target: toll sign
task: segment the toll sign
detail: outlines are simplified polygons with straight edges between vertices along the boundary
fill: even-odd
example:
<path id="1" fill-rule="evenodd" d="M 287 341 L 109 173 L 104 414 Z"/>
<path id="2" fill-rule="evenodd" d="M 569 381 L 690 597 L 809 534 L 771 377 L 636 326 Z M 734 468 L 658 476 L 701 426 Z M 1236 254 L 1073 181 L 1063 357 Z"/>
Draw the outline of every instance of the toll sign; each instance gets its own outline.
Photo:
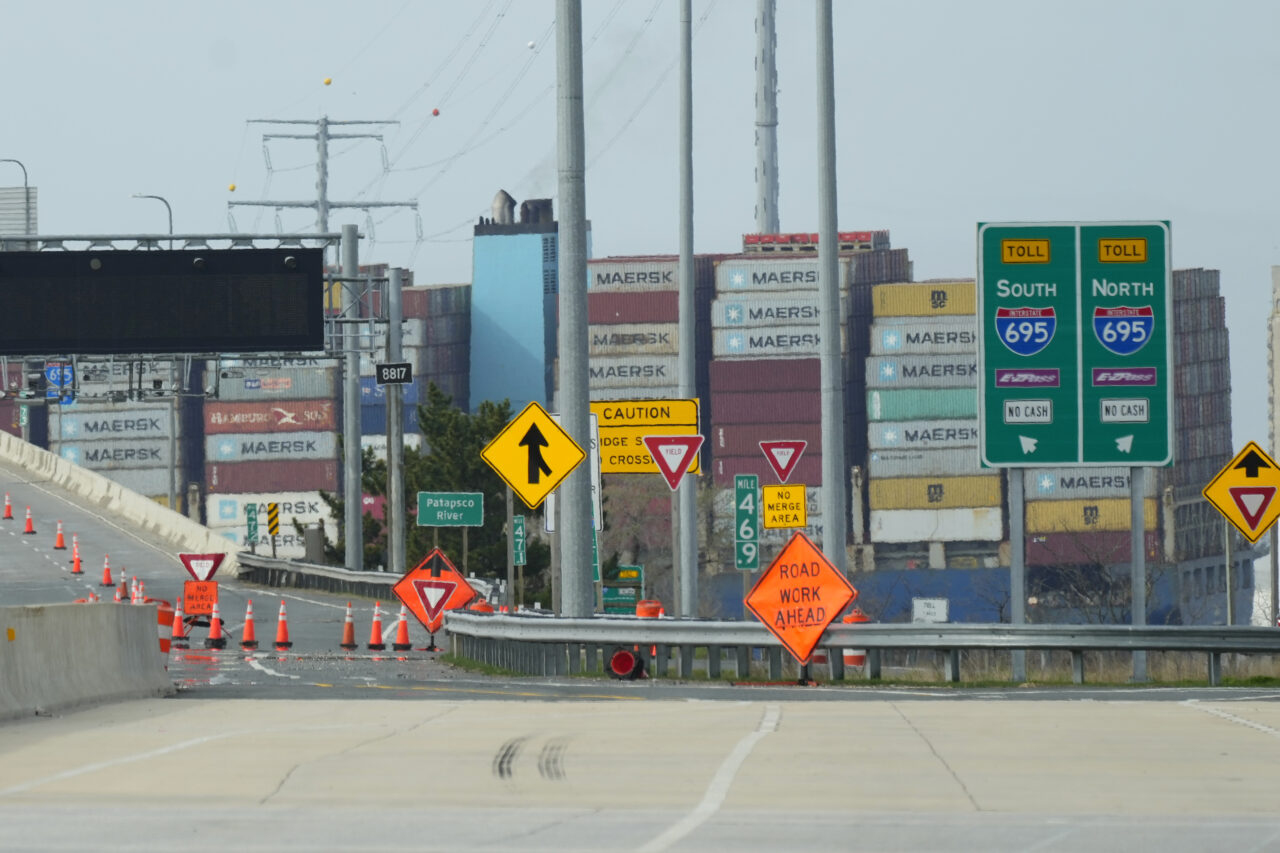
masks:
<path id="1" fill-rule="evenodd" d="M 858 594 L 843 574 L 830 563 L 820 549 L 802 532 L 796 532 L 745 598 L 744 604 L 769 631 L 773 633 L 800 663 L 807 663 L 827 627 Z"/>
<path id="2" fill-rule="evenodd" d="M 183 610 L 186 615 L 212 615 L 214 606 L 218 601 L 218 584 L 214 581 L 185 581 L 183 595 Z"/>

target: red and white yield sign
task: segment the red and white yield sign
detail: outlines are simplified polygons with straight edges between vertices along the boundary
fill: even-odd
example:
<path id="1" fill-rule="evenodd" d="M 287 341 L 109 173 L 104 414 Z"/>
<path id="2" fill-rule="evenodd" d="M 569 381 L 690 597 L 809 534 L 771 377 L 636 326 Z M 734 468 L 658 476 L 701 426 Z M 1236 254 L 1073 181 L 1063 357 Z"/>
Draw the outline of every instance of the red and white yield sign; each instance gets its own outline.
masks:
<path id="1" fill-rule="evenodd" d="M 681 480 L 693 463 L 704 440 L 702 435 L 665 435 L 663 436 L 645 436 L 643 440 L 645 445 L 671 490 L 677 489 Z"/>
<path id="2" fill-rule="evenodd" d="M 768 462 L 781 482 L 785 484 L 795 469 L 800 458 L 807 446 L 807 441 L 801 440 L 761 440 L 759 445 Z"/>
<path id="3" fill-rule="evenodd" d="M 419 620 L 431 634 L 435 634 L 442 626 L 445 611 L 464 607 L 478 595 L 439 548 L 432 550 L 419 565 L 405 574 L 393 587 L 393 593 Z"/>
<path id="4" fill-rule="evenodd" d="M 225 558 L 225 554 L 221 553 L 202 554 L 180 553 L 178 556 L 183 565 L 195 581 L 210 581 Z"/>

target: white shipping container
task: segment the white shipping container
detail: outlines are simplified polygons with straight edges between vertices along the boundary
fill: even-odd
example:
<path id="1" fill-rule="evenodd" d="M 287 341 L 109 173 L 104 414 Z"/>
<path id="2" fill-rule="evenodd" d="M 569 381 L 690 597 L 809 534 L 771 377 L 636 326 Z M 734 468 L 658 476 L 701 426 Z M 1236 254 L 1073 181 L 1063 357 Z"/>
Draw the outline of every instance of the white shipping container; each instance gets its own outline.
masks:
<path id="1" fill-rule="evenodd" d="M 593 391 L 598 388 L 646 388 L 678 384 L 677 356 L 654 355 L 623 357 L 614 356 L 589 358 L 589 387 Z"/>
<path id="2" fill-rule="evenodd" d="M 678 260 L 621 260 L 601 259 L 587 263 L 588 289 L 596 291 L 638 291 L 679 290 Z"/>
<path id="3" fill-rule="evenodd" d="M 679 350 L 678 323 L 663 323 L 659 324 L 636 324 L 592 325 L 588 327 L 589 357 L 604 356 L 678 355 Z"/>
<path id="4" fill-rule="evenodd" d="M 331 459 L 337 456 L 337 434 L 333 432 L 295 432 L 291 433 L 279 433 L 221 434 L 208 436 L 205 441 L 206 463 L 305 459 Z"/>
<path id="5" fill-rule="evenodd" d="M 735 516 L 736 510 L 734 503 L 736 489 L 717 489 L 713 499 L 713 517 L 732 520 Z M 821 515 L 821 488 L 814 486 L 806 486 L 806 509 L 808 516 L 817 517 Z M 757 507 L 762 494 L 762 489 L 756 490 Z M 775 485 L 772 483 L 762 483 L 762 485 Z"/>
<path id="6" fill-rule="evenodd" d="M 978 443 L 978 419 L 941 419 L 928 420 L 872 422 L 868 424 L 868 445 L 871 450 L 902 448 L 919 449 L 934 449 L 968 447 L 976 447 Z"/>
<path id="7" fill-rule="evenodd" d="M 124 402 L 120 403 L 78 401 L 71 404 L 49 406 L 49 436 L 51 441 L 77 441 L 138 438 L 169 438 L 171 431 L 172 408 L 170 402 L 158 403 Z"/>
<path id="8" fill-rule="evenodd" d="M 717 294 L 729 294 L 749 292 L 788 291 L 817 291 L 819 278 L 819 262 L 816 256 L 779 255 L 766 258 L 729 258 L 721 260 L 716 264 L 715 285 Z M 849 275 L 849 260 L 841 257 L 838 261 L 839 291 L 842 295 L 847 291 Z"/>
<path id="9" fill-rule="evenodd" d="M 810 358 L 820 355 L 820 338 L 818 326 L 777 326 L 746 329 L 712 329 L 712 355 L 718 359 L 742 359 L 746 360 L 783 357 Z M 847 352 L 847 332 L 841 325 L 841 352 Z"/>
<path id="10" fill-rule="evenodd" d="M 121 469 L 96 472 L 123 487 L 145 497 L 153 498 L 163 496 L 167 498 L 170 488 L 170 479 L 176 475 L 172 468 Z M 177 472 L 177 478 L 174 488 L 176 497 L 181 499 L 184 493 L 185 485 L 181 476 L 181 472 Z"/>
<path id="11" fill-rule="evenodd" d="M 1130 469 L 1123 467 L 1083 467 L 1067 468 L 1028 469 L 1024 471 L 1024 494 L 1026 500 L 1051 500 L 1127 498 L 1131 495 Z M 1145 498 L 1158 496 L 1158 477 L 1156 469 L 1147 469 L 1144 478 Z"/>
<path id="12" fill-rule="evenodd" d="M 816 292 L 794 296 L 782 291 L 743 294 L 716 299 L 711 304 L 711 319 L 713 328 L 739 328 L 774 327 L 779 325 L 802 326 L 818 325 L 820 321 L 819 299 Z M 848 299 L 841 295 L 841 320 L 847 317 Z"/>
<path id="13" fill-rule="evenodd" d="M 361 449 L 372 449 L 375 459 L 385 462 L 387 457 L 387 439 L 384 433 L 383 435 L 361 435 Z M 420 450 L 422 446 L 422 435 L 417 433 L 404 433 L 403 438 L 404 447 Z"/>
<path id="14" fill-rule="evenodd" d="M 248 366 L 224 366 L 219 369 L 212 369 L 206 375 L 206 387 L 215 389 L 217 398 L 224 401 L 258 401 L 278 399 L 331 399 L 335 397 L 337 386 L 337 370 L 333 367 L 310 366 L 275 368 Z M 300 360 L 320 363 L 320 359 Z M 329 364 L 333 360 L 322 360 Z"/>
<path id="15" fill-rule="evenodd" d="M 282 559 L 299 559 L 305 557 L 305 540 L 290 524 L 286 530 L 282 519 L 281 532 L 275 538 L 275 554 Z M 220 528 L 212 531 L 245 550 L 250 550 L 246 526 Z M 272 538 L 266 530 L 265 521 L 260 519 L 256 547 L 256 554 L 267 556 L 272 554 Z M 337 542 L 337 525 L 326 523 L 324 527 L 325 536 L 330 543 Z"/>
<path id="16" fill-rule="evenodd" d="M 932 510 L 872 510 L 870 514 L 870 538 L 873 543 L 921 543 L 935 541 L 973 541 L 994 542 L 1001 541 L 1003 532 L 1002 507 L 981 507 L 977 508 L 955 508 Z"/>
<path id="17" fill-rule="evenodd" d="M 865 368 L 866 384 L 867 388 L 938 388 L 977 387 L 978 379 L 976 355 L 958 354 L 934 356 L 872 356 L 867 358 Z"/>
<path id="18" fill-rule="evenodd" d="M 962 447 L 932 450 L 908 449 L 887 449 L 870 451 L 868 457 L 868 476 L 873 479 L 947 475 L 975 475 L 992 473 L 992 469 L 984 469 L 981 465 L 977 447 Z"/>
<path id="19" fill-rule="evenodd" d="M 871 353 L 875 355 L 937 355 L 978 352 L 976 319 L 964 317 L 941 317 L 937 318 L 903 317 L 899 318 L 880 318 L 873 324 L 871 334 Z"/>
<path id="20" fill-rule="evenodd" d="M 151 438 L 147 439 L 125 439 L 69 442 L 63 441 L 50 443 L 50 450 L 64 459 L 83 468 L 100 472 L 127 469 L 170 468 L 174 463 L 174 456 L 179 444 L 167 438 Z"/>
<path id="21" fill-rule="evenodd" d="M 171 390 L 176 382 L 179 389 L 188 388 L 182 362 L 167 360 L 135 361 L 123 360 L 105 361 L 78 361 L 75 367 L 74 384 L 80 397 L 91 398 L 105 396 L 115 392 L 126 392 L 130 390 L 156 391 L 156 383 L 160 383 L 160 390 Z"/>
<path id="22" fill-rule="evenodd" d="M 301 523 L 310 525 L 320 521 L 336 524 L 327 505 L 322 501 L 320 491 L 256 494 L 211 494 L 205 497 L 206 526 L 212 529 L 244 526 L 246 522 L 245 507 L 252 505 L 257 509 L 259 527 L 266 527 L 268 504 L 273 502 L 279 505 L 282 534 L 287 526 L 292 533 L 292 520 L 296 518 Z"/>
<path id="23" fill-rule="evenodd" d="M 639 388 L 624 387 L 612 388 L 599 388 L 591 387 L 590 392 L 590 400 L 595 401 L 630 400 L 635 399 L 640 400 L 651 399 L 655 400 L 670 399 L 681 399 L 678 386 L 674 385 Z"/>

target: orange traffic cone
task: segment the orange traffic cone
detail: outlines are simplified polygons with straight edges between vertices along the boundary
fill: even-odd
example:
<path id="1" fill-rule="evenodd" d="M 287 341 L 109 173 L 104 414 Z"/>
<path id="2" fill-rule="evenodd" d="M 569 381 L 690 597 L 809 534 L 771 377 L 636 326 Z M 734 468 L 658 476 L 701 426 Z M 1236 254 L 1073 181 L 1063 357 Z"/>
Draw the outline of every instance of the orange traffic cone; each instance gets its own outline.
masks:
<path id="1" fill-rule="evenodd" d="M 104 562 L 101 586 L 114 586 L 109 566 L 109 557 L 104 555 Z M 80 558 L 77 550 L 73 559 L 74 563 L 78 565 Z"/>
<path id="2" fill-rule="evenodd" d="M 83 574 L 82 570 L 81 561 L 78 554 L 73 556 L 71 572 L 72 575 L 79 575 Z M 109 582 L 107 585 L 110 586 Z"/>
<path id="3" fill-rule="evenodd" d="M 292 645 L 289 636 L 285 604 L 282 598 L 279 611 L 276 637 L 274 645 L 277 650 L 281 651 L 289 649 Z"/>
<path id="4" fill-rule="evenodd" d="M 184 610 L 183 612 L 182 598 L 178 596 L 171 629 L 171 647 L 184 648 L 188 648 L 188 637 L 185 631 Z"/>
<path id="5" fill-rule="evenodd" d="M 375 603 L 369 641 L 366 647 L 371 650 L 384 650 L 385 647 L 380 616 L 380 602 Z"/>
<path id="6" fill-rule="evenodd" d="M 222 626 L 218 604 L 214 601 L 210 625 L 210 633 L 205 642 L 205 648 L 222 649 L 226 647 L 226 640 L 223 635 Z"/>
<path id="7" fill-rule="evenodd" d="M 351 602 L 347 602 L 342 637 L 340 647 L 347 650 L 352 650 L 356 649 L 358 645 L 355 641 L 354 636 L 354 626 Z"/>
<path id="8" fill-rule="evenodd" d="M 31 535 L 36 533 L 33 523 L 30 507 L 26 507 L 26 517 L 25 526 L 23 532 L 24 535 Z"/>
<path id="9" fill-rule="evenodd" d="M 253 617 L 253 613 L 252 600 L 247 601 L 244 627 L 242 631 L 242 638 L 241 643 L 242 649 L 248 650 L 257 649 L 258 645 Z"/>
<path id="10" fill-rule="evenodd" d="M 72 538 L 72 542 L 73 560 L 74 562 L 74 558 L 78 553 L 78 534 L 73 534 Z"/>
<path id="11" fill-rule="evenodd" d="M 11 505 L 10 494 L 6 492 L 5 494 L 3 520 L 11 520 L 14 518 Z"/>
<path id="12" fill-rule="evenodd" d="M 128 588 L 125 578 L 122 574 L 118 583 L 116 593 L 116 601 L 122 602 L 128 594 Z"/>
<path id="13" fill-rule="evenodd" d="M 58 550 L 66 550 L 66 547 L 63 530 L 63 524 L 60 519 L 57 523 L 55 542 L 53 549 Z"/>
<path id="14" fill-rule="evenodd" d="M 411 649 L 411 643 L 409 639 L 407 619 L 407 608 L 403 603 L 399 613 L 396 637 L 393 643 L 393 649 L 397 651 L 405 651 Z"/>

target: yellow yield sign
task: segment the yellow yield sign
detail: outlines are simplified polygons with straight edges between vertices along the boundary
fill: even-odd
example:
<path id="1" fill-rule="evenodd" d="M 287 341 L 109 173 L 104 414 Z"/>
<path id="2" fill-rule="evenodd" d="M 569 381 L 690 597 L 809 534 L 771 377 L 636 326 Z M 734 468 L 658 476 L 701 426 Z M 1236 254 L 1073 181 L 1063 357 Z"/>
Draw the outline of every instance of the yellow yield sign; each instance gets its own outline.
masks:
<path id="1" fill-rule="evenodd" d="M 532 508 L 539 506 L 547 496 L 585 457 L 585 452 L 551 417 L 536 401 L 528 404 L 481 452 L 481 456 L 506 482 L 525 504 Z"/>
<path id="2" fill-rule="evenodd" d="M 1280 517 L 1280 501 L 1275 500 L 1280 485 L 1280 466 L 1255 443 L 1251 441 L 1202 489 L 1203 496 L 1252 543 L 1257 541 Z"/>

